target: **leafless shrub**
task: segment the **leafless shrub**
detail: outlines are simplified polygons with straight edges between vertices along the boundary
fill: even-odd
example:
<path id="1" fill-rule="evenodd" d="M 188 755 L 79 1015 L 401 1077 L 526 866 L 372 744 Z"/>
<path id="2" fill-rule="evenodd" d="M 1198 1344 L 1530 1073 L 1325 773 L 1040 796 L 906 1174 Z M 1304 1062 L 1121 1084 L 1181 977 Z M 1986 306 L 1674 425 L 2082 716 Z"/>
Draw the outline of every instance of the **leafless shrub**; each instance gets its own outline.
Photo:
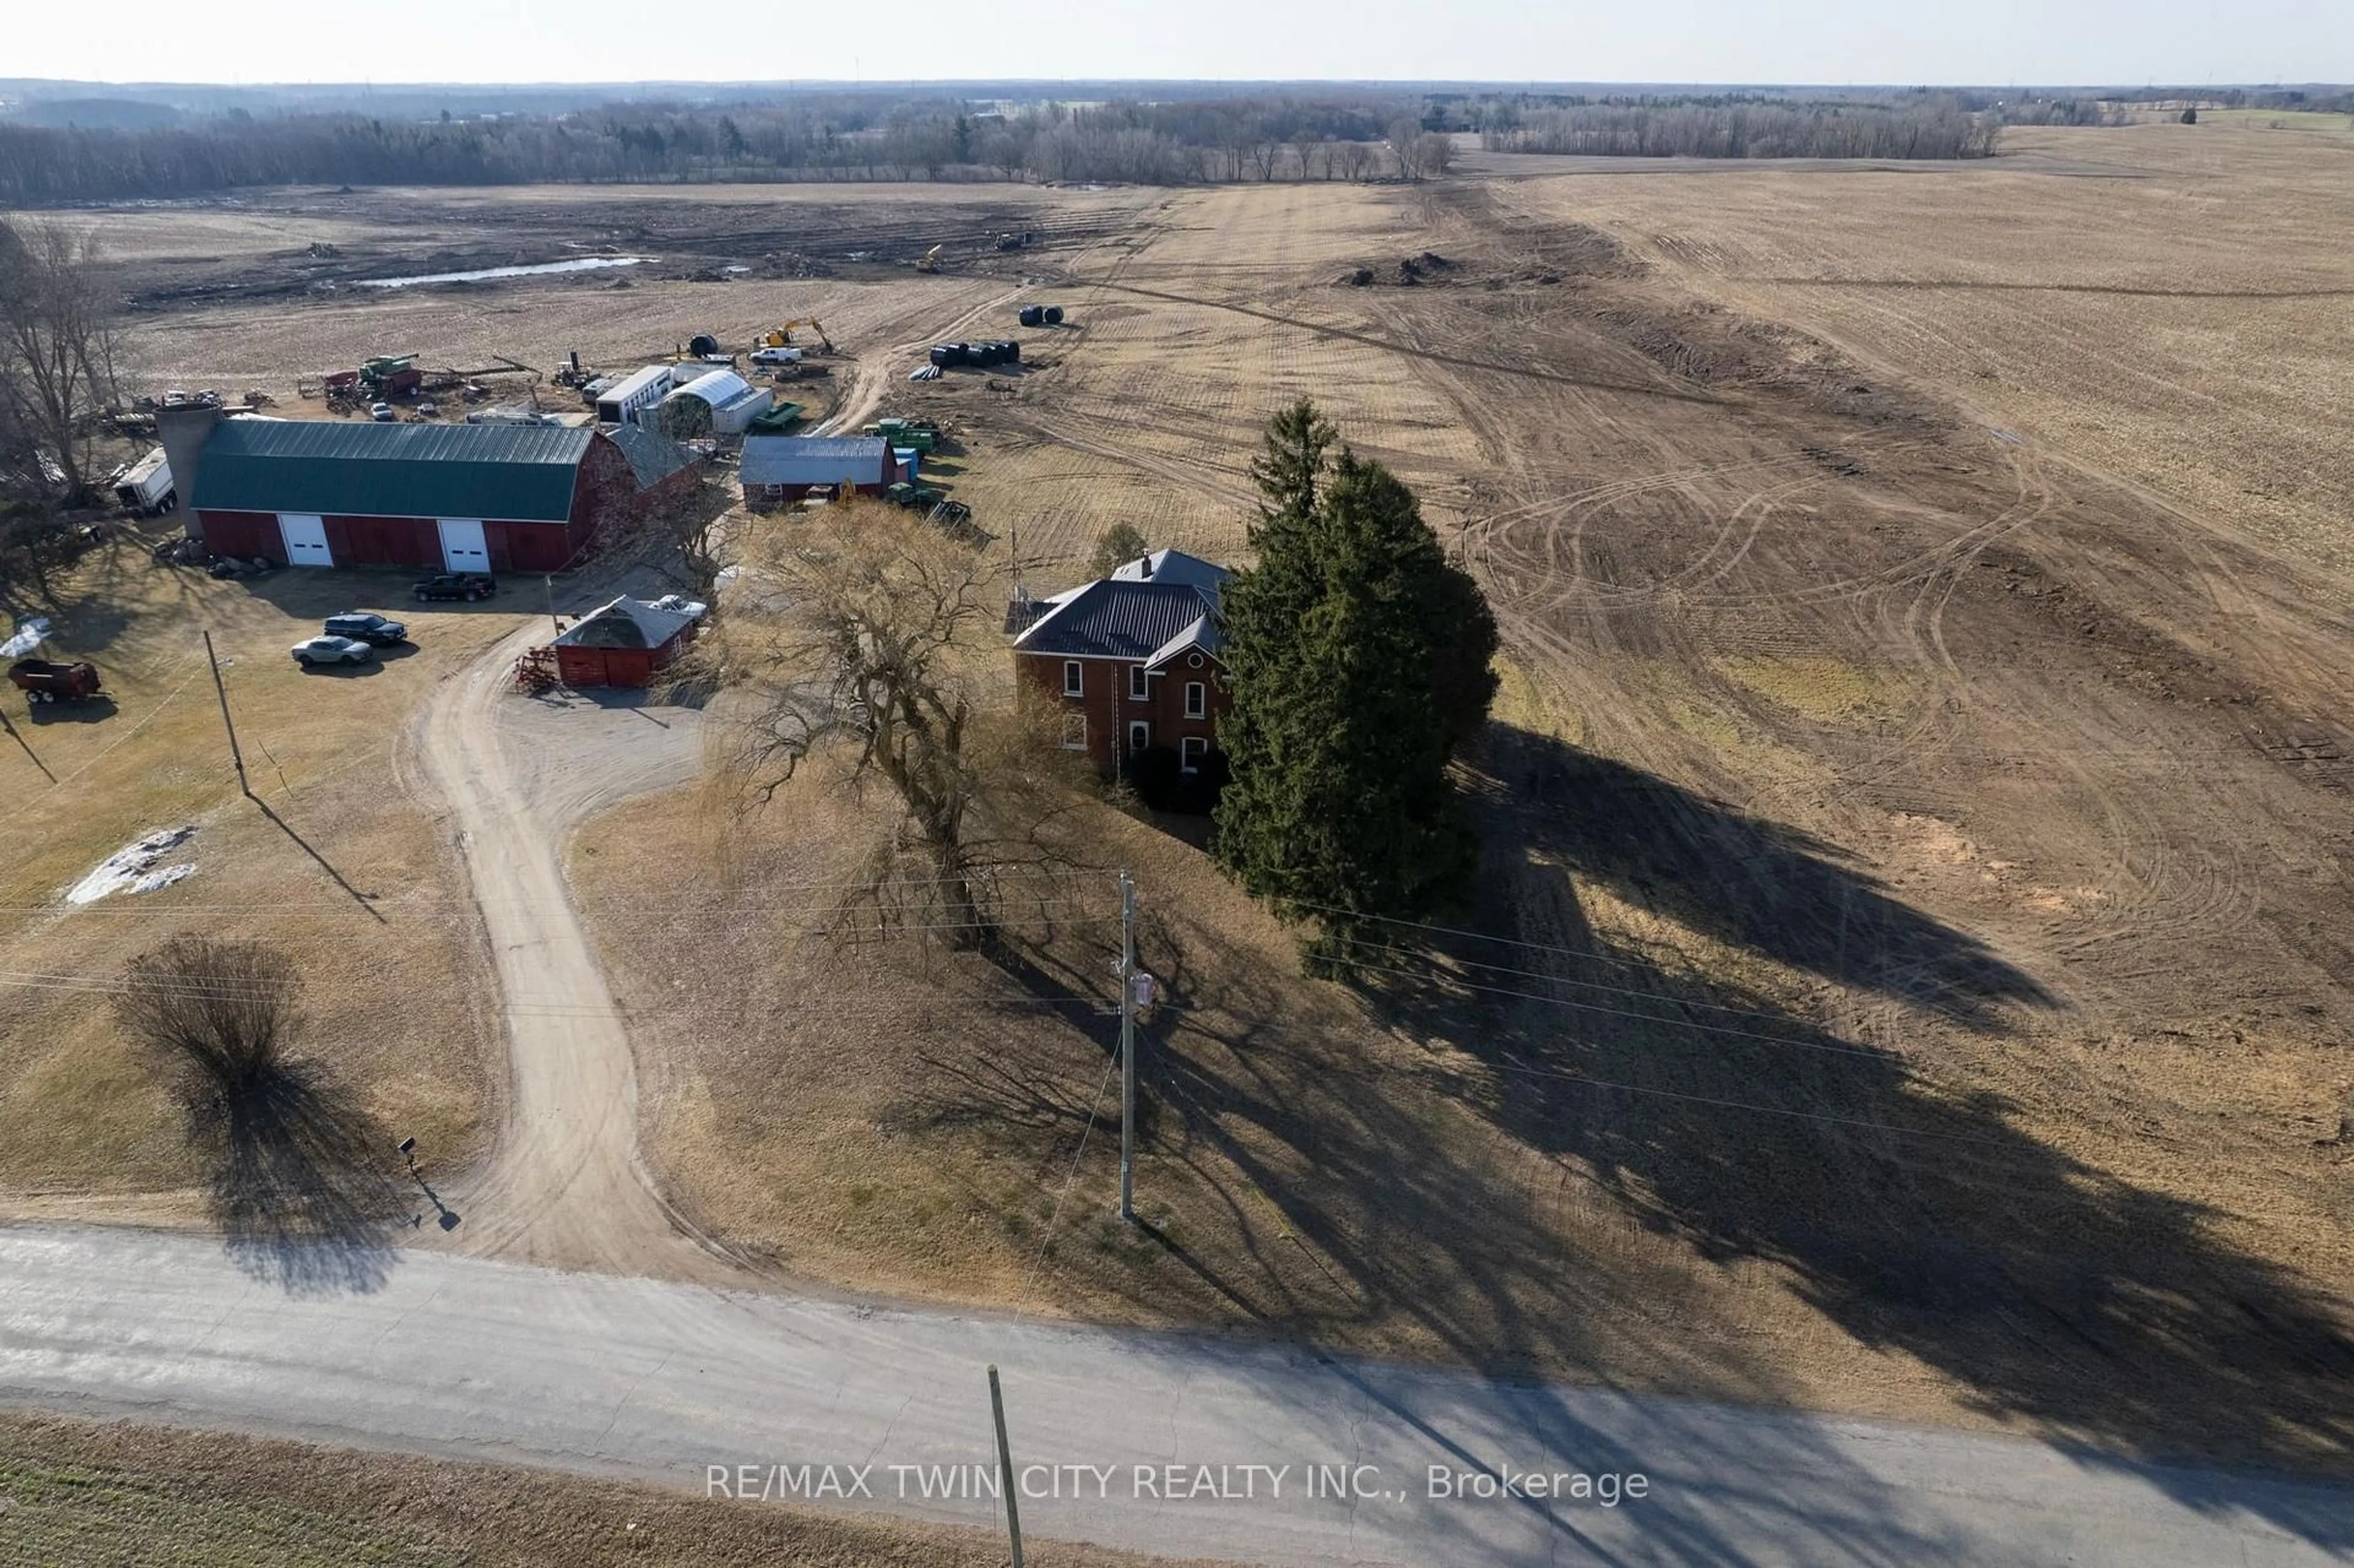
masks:
<path id="1" fill-rule="evenodd" d="M 281 951 L 264 943 L 182 936 L 129 963 L 115 1009 L 129 1033 L 157 1053 L 184 1077 L 182 1086 L 191 1103 L 239 1101 L 279 1070 L 299 1020 L 300 978 Z"/>

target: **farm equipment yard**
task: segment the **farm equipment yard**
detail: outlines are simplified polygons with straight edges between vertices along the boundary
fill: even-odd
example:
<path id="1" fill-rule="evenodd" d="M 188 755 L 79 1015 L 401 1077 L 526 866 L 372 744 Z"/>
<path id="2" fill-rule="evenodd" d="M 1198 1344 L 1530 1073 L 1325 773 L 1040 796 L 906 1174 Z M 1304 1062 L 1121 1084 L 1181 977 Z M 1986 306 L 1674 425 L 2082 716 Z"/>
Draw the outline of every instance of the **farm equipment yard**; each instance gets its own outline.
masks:
<path id="1" fill-rule="evenodd" d="M 324 191 L 69 216 L 104 239 L 143 386 L 263 392 L 280 415 L 330 417 L 304 385 L 384 354 L 486 374 L 487 400 L 584 414 L 559 366 L 629 370 L 705 334 L 820 434 L 922 454 L 915 479 L 875 491 L 981 548 L 999 587 L 1071 588 L 1107 527 L 1243 567 L 1261 428 L 1300 396 L 1410 484 L 1502 628 L 1495 715 L 1458 768 L 1484 849 L 1435 990 L 1356 992 L 1301 974 L 1291 938 L 1182 838 L 1093 800 L 1046 831 L 1073 857 L 1133 868 L 1173 988 L 1142 1176 L 1150 1234 L 1111 1225 L 1097 1018 L 1050 1002 L 1104 972 L 1102 887 L 1071 897 L 1026 969 L 812 944 L 813 889 L 854 877 L 875 808 L 836 779 L 751 816 L 718 773 L 727 696 L 514 694 L 518 660 L 616 593 L 670 593 L 626 550 L 573 575 L 508 574 L 484 600 L 410 599 L 413 572 L 285 569 L 236 581 L 154 564 L 132 536 L 83 558 L 42 659 L 96 662 L 111 716 L 16 705 L 0 969 L 119 963 L 175 908 L 314 956 L 373 1126 L 425 1129 L 440 1171 L 414 1245 L 723 1286 L 799 1283 L 934 1304 L 1265 1337 L 1479 1372 L 2040 1436 L 2142 1463 L 2195 1458 L 2354 1478 L 2354 727 L 2344 712 L 2354 620 L 2354 181 L 2294 131 L 2156 125 L 2010 132 L 2001 158 L 1914 166 L 1473 155 L 1437 181 L 1087 188 L 1010 185 Z M 58 986 L 0 998 L 0 1207 L 31 1217 L 195 1221 L 197 1179 L 90 996 Z M 194 874 L 67 911 L 57 895 L 147 834 L 200 822 Z M 404 616 L 416 646 L 305 680 L 286 652 L 335 614 Z M 198 628 L 235 656 L 226 684 L 267 821 L 238 807 Z M 383 289 L 374 280 L 558 261 L 643 257 L 629 265 Z M 807 518 L 740 504 L 725 463 L 711 471 L 738 545 Z M 372 1040 L 368 1021 L 416 1008 L 431 1033 L 416 1055 Z"/>

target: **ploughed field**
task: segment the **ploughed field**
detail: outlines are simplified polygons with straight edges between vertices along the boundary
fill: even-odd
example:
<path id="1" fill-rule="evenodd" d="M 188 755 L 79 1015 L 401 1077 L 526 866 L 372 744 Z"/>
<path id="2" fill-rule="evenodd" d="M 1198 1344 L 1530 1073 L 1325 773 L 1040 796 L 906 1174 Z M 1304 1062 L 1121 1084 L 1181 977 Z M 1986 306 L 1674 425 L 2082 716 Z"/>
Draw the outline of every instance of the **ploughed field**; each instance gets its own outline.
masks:
<path id="1" fill-rule="evenodd" d="M 649 1065 L 650 1155 L 695 1223 L 785 1270 L 885 1289 L 1154 1320 L 1256 1326 L 1340 1344 L 1722 1394 L 2060 1430 L 2110 1447 L 2346 1468 L 2354 1371 L 2348 1309 L 2354 742 L 2347 719 L 2354 286 L 2343 150 L 2317 133 L 2235 125 L 2022 133 L 2014 156 L 1958 167 L 1649 166 L 1495 157 L 1424 188 L 1283 185 L 1198 191 L 384 195 L 349 218 L 367 244 L 621 214 L 719 258 L 729 232 L 829 262 L 833 277 L 655 277 L 247 302 L 233 289 L 284 259 L 220 261 L 226 302 L 141 324 L 133 349 L 183 385 L 312 374 L 372 352 L 619 355 L 814 312 L 857 360 L 864 406 L 940 417 L 960 440 L 951 483 L 1033 588 L 1068 587 L 1110 522 L 1209 556 L 1242 559 L 1255 432 L 1273 408 L 1304 394 L 1407 481 L 1485 585 L 1506 631 L 1505 695 L 1466 777 L 1489 846 L 1479 896 L 1441 932 L 1400 927 L 1373 1000 L 1299 980 L 1284 942 L 1188 849 L 1108 817 L 1076 836 L 1086 855 L 1133 863 L 1183 1001 L 1155 1029 L 1143 1170 L 1152 1236 L 1108 1231 L 1100 1021 L 1044 1001 L 1101 980 L 1103 897 L 1074 893 L 1028 973 L 811 946 L 812 902 L 766 889 L 839 881 L 853 805 L 815 800 L 761 818 L 651 801 L 589 826 L 575 872 Z M 1070 326 L 1026 337 L 1023 374 L 904 382 L 931 335 L 1002 331 L 1030 299 L 1065 305 Z M 895 268 L 881 235 L 913 213 L 960 235 L 939 278 Z M 987 244 L 1013 204 L 1066 236 L 1014 255 Z M 139 288 L 168 270 L 158 241 L 122 265 Z"/>

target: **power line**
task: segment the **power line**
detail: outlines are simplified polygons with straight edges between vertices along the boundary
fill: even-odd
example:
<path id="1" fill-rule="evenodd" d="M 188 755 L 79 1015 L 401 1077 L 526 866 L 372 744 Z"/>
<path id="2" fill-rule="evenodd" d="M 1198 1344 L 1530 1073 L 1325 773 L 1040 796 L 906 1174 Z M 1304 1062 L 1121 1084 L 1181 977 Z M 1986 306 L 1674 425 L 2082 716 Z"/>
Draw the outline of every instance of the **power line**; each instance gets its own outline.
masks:
<path id="1" fill-rule="evenodd" d="M 1604 1015 L 1678 1027 L 1784 1046 L 1859 1056 L 1902 1066 L 1902 1059 L 1885 1051 L 1873 1048 L 1798 1039 L 1691 1020 L 1682 1020 L 1499 987 L 1487 986 L 1466 980 L 1453 980 L 1447 982 L 1469 990 Z M 1411 979 L 1426 980 L 1435 978 L 1423 971 L 1365 964 L 1359 967 Z"/>
<path id="2" fill-rule="evenodd" d="M 1052 1240 L 1062 1210 L 1076 1174 L 1097 1119 L 1104 1094 L 1119 1064 L 1119 1056 L 1107 1056 L 1104 1075 L 1090 1102 L 1087 1118 L 1065 1181 L 1058 1192 L 1037 1252 L 1024 1278 L 1022 1292 L 1017 1298 L 1017 1316 L 1023 1310 Z"/>
<path id="3" fill-rule="evenodd" d="M 1699 1009 L 1769 1021 L 1784 1021 L 1786 1015 L 1766 1010 L 1740 1008 L 1723 1003 L 1678 997 L 1668 993 L 1560 976 L 1543 971 L 1528 970 L 1465 958 L 1450 953 L 1433 955 L 1416 949 L 1347 938 L 1350 946 L 1411 959 L 1442 959 L 1469 968 L 1522 978 L 1659 1001 L 1671 1006 Z"/>
<path id="4" fill-rule="evenodd" d="M 1716 1107 L 1872 1129 L 1899 1136 L 1965 1142 L 1990 1147 L 2015 1148 L 2012 1140 L 1966 1133 L 1908 1128 L 1893 1123 L 1720 1098 L 1596 1078 L 1585 1074 L 1536 1067 L 1508 1059 L 1499 1070 L 1528 1075 L 1550 1077 L 1596 1087 Z"/>
<path id="5" fill-rule="evenodd" d="M 1075 883 L 1110 874 L 1087 868 L 1021 868 L 1006 873 L 975 873 L 966 876 L 893 877 L 885 885 L 928 887 L 960 882 L 986 886 L 995 883 L 1039 878 L 1066 878 Z M 735 885 L 734 891 L 756 890 L 765 895 L 830 891 L 865 892 L 879 886 L 873 878 L 803 883 L 752 883 Z M 346 907 L 341 901 L 318 901 L 307 905 L 281 900 L 256 900 L 241 902 L 199 904 L 178 902 L 158 907 L 161 911 L 226 912 L 252 908 Z M 404 893 L 378 902 L 476 904 L 485 901 L 465 892 L 432 893 Z M 719 886 L 705 897 L 666 905 L 651 905 L 631 901 L 631 908 L 680 908 L 718 904 L 732 889 Z M 59 906 L 44 903 L 0 905 L 0 913 L 55 913 Z M 75 906 L 92 912 L 143 912 L 123 905 Z M 616 899 L 585 901 L 592 904 L 623 902 Z M 367 874 L 365 867 L 349 872 L 352 875 Z M 528 906 L 493 900 L 504 907 Z"/>
<path id="6" fill-rule="evenodd" d="M 54 990 L 90 994 L 179 996 L 203 1000 L 239 1001 L 265 999 L 278 993 L 271 984 L 192 976 L 153 981 L 65 974 L 0 970 L 0 989 Z M 659 1012 L 659 1007 L 618 1004 L 610 1008 L 550 1000 L 522 999 L 496 1003 L 501 1011 L 539 1016 L 619 1017 Z M 951 1000 L 994 1008 L 1011 1009 L 1084 1005 L 1108 1016 L 1118 1007 L 1113 999 L 1083 993 L 1065 993 L 1041 997 L 985 998 L 959 995 Z M 875 1016 L 898 1012 L 920 1005 L 884 1006 L 818 1000 L 785 1001 L 769 1003 L 760 1011 L 767 1014 L 808 1013 L 827 1016 Z"/>
<path id="7" fill-rule="evenodd" d="M 1463 938 L 1469 939 L 1580 959 L 1624 969 L 1658 972 L 1658 966 L 1638 960 L 1617 958 L 1605 952 L 1499 936 L 1483 932 L 1291 899 L 1283 899 L 1291 907 Z M 1907 999 L 1913 1006 L 1956 1022 L 1967 1022 L 1952 1009 L 1929 1001 L 1914 998 Z M 1493 969 L 1474 959 L 1459 959 L 1460 962 Z M 1721 1004 L 1692 1002 L 1681 1005 L 1717 1007 Z M 1560 984 L 1596 984 L 1563 980 Z M 1755 1012 L 1755 1016 L 1772 1018 L 1771 1012 Z M 1724 1008 L 1728 1012 L 1739 1012 L 1750 1010 Z"/>

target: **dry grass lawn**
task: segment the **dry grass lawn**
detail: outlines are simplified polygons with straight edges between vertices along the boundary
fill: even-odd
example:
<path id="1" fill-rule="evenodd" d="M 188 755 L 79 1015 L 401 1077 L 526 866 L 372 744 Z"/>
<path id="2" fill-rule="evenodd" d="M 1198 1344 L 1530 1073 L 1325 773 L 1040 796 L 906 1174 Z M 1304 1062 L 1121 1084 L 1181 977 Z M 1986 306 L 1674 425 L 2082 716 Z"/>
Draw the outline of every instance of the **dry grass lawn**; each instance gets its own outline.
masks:
<path id="1" fill-rule="evenodd" d="M 961 1568 L 1003 1561 L 1003 1542 L 985 1532 L 781 1507 L 710 1500 L 653 1487 L 483 1465 L 106 1422 L 0 1413 L 0 1559 L 14 1563 L 122 1568 L 167 1561 L 186 1568 L 348 1568 L 386 1563 L 410 1568 L 581 1568 L 658 1563 L 668 1568 L 743 1568 L 785 1563 L 812 1568 Z M 1026 1540 L 1026 1558 L 1049 1568 L 1104 1568 L 1169 1561 Z"/>
<path id="2" fill-rule="evenodd" d="M 182 930 L 276 941 L 295 953 L 305 975 L 307 1015 L 300 1049 L 336 1070 L 357 1113 L 459 1160 L 481 1148 L 495 1079 L 496 1002 L 474 978 L 485 969 L 461 871 L 440 841 L 433 811 L 402 762 L 404 727 L 438 683 L 515 624 L 508 612 L 440 612 L 404 603 L 407 575 L 389 571 L 217 582 L 195 570 L 155 567 L 134 538 L 99 549 L 62 584 L 51 648 L 100 664 L 111 703 L 29 714 L 14 690 L 5 694 L 18 741 L 0 743 L 14 806 L 0 827 L 0 963 L 10 981 L 0 992 L 0 1202 L 19 1213 L 107 1213 L 141 1193 L 140 1213 L 202 1213 L 207 1173 L 195 1163 L 156 1069 L 118 1031 L 108 1001 L 126 960 Z M 408 620 L 416 646 L 362 673 L 304 673 L 286 653 L 326 612 L 379 607 Z M 108 854 L 156 830 L 193 826 L 194 874 L 170 887 L 71 907 L 61 895 Z M 201 640 L 211 630 L 259 803 L 239 798 Z"/>

